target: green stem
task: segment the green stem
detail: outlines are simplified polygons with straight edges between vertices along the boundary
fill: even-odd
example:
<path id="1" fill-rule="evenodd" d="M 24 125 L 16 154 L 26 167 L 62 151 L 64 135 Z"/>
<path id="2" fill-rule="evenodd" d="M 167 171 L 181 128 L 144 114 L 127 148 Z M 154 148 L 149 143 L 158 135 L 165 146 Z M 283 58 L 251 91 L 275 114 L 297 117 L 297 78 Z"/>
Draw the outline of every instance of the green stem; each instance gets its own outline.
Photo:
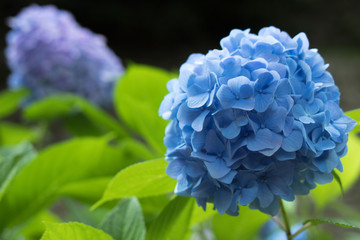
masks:
<path id="1" fill-rule="evenodd" d="M 313 225 L 310 223 L 306 223 L 308 224 L 303 225 L 303 227 L 301 228 L 296 232 L 292 235 L 292 238 L 296 237 L 298 235 L 309 228 L 310 227 Z"/>
<path id="2" fill-rule="evenodd" d="M 284 222 L 285 228 L 285 230 L 287 237 L 288 240 L 292 240 L 293 239 L 293 235 L 292 237 L 289 221 L 284 207 L 282 200 L 280 200 L 280 206 L 282 218 Z"/>

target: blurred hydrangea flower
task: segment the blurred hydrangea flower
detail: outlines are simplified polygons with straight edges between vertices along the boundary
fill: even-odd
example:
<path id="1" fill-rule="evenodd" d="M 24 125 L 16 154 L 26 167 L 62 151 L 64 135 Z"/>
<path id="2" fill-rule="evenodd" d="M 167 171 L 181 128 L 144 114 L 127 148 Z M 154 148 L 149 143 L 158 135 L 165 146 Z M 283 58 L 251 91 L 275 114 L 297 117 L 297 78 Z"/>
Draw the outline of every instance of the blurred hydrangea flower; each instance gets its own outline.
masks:
<path id="1" fill-rule="evenodd" d="M 181 66 L 179 78 L 169 81 L 168 86 L 169 93 L 164 99 L 158 112 L 165 120 L 172 120 L 167 127 L 164 141 L 167 147 L 166 158 L 169 162 L 167 174 L 178 181 L 175 191 L 178 195 L 195 197 L 199 205 L 205 208 L 207 202 L 212 202 L 219 213 L 238 214 L 239 204 L 273 215 L 279 211 L 279 199 L 290 201 L 294 200 L 295 195 L 305 195 L 318 184 L 330 183 L 333 179 L 331 171 L 335 168 L 342 170 L 341 158 L 346 154 L 348 134 L 356 123 L 344 114 L 339 105 L 339 92 L 330 73 L 326 70 L 328 66 L 316 49 L 309 49 L 309 43 L 305 34 L 301 33 L 292 38 L 286 33 L 274 27 L 260 29 L 258 35 L 236 29 L 220 42 L 222 49 L 209 51 L 206 55 L 194 54 Z"/>
<path id="2" fill-rule="evenodd" d="M 67 92 L 79 95 L 86 98 L 95 104 L 106 107 L 111 105 L 112 99 L 112 92 L 115 80 L 124 72 L 123 67 L 120 61 L 114 53 L 106 46 L 106 42 L 104 37 L 93 33 L 77 24 L 72 15 L 68 11 L 59 10 L 53 6 L 43 6 L 31 5 L 20 12 L 18 16 L 9 19 L 9 25 L 12 29 L 8 34 L 6 39 L 8 45 L 5 51 L 9 66 L 12 72 L 8 83 L 11 88 L 26 87 L 30 89 L 32 93 L 32 99 L 38 99 L 56 93 Z"/>
<path id="3" fill-rule="evenodd" d="M 286 232 L 282 230 L 277 223 L 276 224 L 273 220 L 269 220 L 262 228 L 260 232 L 260 239 L 267 240 L 287 240 Z M 308 236 L 307 231 L 304 231 L 300 233 L 300 234 L 293 238 L 293 240 L 307 240 Z M 302 226 L 301 222 L 292 226 L 291 227 L 291 232 L 294 233 L 299 230 Z"/>

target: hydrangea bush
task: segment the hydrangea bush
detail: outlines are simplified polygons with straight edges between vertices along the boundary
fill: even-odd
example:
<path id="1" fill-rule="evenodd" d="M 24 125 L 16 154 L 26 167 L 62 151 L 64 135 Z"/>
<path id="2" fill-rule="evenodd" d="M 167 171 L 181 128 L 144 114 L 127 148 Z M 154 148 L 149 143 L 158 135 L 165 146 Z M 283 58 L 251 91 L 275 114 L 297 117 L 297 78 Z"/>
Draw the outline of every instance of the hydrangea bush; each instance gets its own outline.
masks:
<path id="1" fill-rule="evenodd" d="M 6 39 L 8 45 L 5 51 L 9 66 L 12 72 L 9 78 L 9 86 L 13 88 L 26 87 L 30 89 L 32 93 L 31 99 L 39 99 L 52 94 L 63 92 L 67 92 L 79 95 L 100 106 L 110 106 L 112 101 L 112 92 L 115 80 L 123 73 L 123 67 L 119 59 L 106 45 L 105 39 L 103 36 L 92 33 L 91 31 L 80 26 L 69 12 L 63 10 L 59 10 L 53 6 L 42 6 L 32 5 L 21 12 L 18 16 L 9 19 L 8 23 L 12 30 L 8 34 Z"/>
<path id="2" fill-rule="evenodd" d="M 301 33 L 292 38 L 286 33 L 274 27 L 268 27 L 260 30 L 258 34 L 253 34 L 248 30 L 232 30 L 229 36 L 221 39 L 221 50 L 212 50 L 205 54 L 192 54 L 181 67 L 179 77 L 168 82 L 169 93 L 162 102 L 159 113 L 165 120 L 171 120 L 166 129 L 165 144 L 167 148 L 166 158 L 169 163 L 166 174 L 177 180 L 175 194 L 194 197 L 199 205 L 205 208 L 207 202 L 212 202 L 220 214 L 238 215 L 238 203 L 274 216 L 279 211 L 280 199 L 292 201 L 296 195 L 305 195 L 318 184 L 330 183 L 333 179 L 332 172 L 335 168 L 342 171 L 342 164 L 340 160 L 347 152 L 348 133 L 357 123 L 345 115 L 339 105 L 340 94 L 331 74 L 326 70 L 328 66 L 316 49 L 309 49 L 309 42 L 305 34 Z"/>

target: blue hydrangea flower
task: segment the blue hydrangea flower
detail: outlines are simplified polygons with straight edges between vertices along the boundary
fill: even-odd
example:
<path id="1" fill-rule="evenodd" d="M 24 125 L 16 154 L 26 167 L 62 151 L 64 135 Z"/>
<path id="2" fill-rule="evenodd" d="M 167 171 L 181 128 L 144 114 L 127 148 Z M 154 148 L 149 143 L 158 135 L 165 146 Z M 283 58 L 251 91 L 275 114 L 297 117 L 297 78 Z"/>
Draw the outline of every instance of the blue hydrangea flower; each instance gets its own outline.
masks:
<path id="1" fill-rule="evenodd" d="M 274 27 L 268 27 L 260 30 L 258 34 L 253 34 L 248 30 L 243 31 L 236 29 L 231 31 L 230 35 L 221 40 L 221 49 L 209 51 L 206 55 L 193 53 L 180 69 L 179 78 L 171 80 L 168 85 L 169 94 L 165 97 L 160 107 L 159 113 L 165 120 L 171 120 L 167 127 L 164 140 L 167 148 L 166 159 L 169 163 L 167 170 L 168 175 L 177 180 L 176 194 L 194 197 L 199 205 L 205 208 L 207 202 L 214 203 L 214 207 L 221 214 L 238 215 L 239 204 L 273 215 L 279 211 L 279 199 L 290 201 L 294 200 L 295 195 L 306 194 L 318 184 L 330 183 L 333 179 L 331 171 L 336 168 L 342 171 L 341 157 L 346 155 L 348 135 L 356 123 L 344 114 L 339 105 L 339 91 L 321 56 L 316 49 L 309 49 L 309 43 L 305 34 L 301 33 L 292 38 L 286 33 Z"/>
<path id="2" fill-rule="evenodd" d="M 32 99 L 39 99 L 52 94 L 63 92 L 67 92 L 79 95 L 86 98 L 97 105 L 106 107 L 111 106 L 112 98 L 112 92 L 115 80 L 123 73 L 124 69 L 118 57 L 106 46 L 106 42 L 103 36 L 95 34 L 79 25 L 68 11 L 59 10 L 53 6 L 43 6 L 31 5 L 20 12 L 18 16 L 9 19 L 9 25 L 12 29 L 7 35 L 6 41 L 8 45 L 5 52 L 9 66 L 12 72 L 8 82 L 10 88 L 26 87 L 30 89 L 32 93 Z"/>

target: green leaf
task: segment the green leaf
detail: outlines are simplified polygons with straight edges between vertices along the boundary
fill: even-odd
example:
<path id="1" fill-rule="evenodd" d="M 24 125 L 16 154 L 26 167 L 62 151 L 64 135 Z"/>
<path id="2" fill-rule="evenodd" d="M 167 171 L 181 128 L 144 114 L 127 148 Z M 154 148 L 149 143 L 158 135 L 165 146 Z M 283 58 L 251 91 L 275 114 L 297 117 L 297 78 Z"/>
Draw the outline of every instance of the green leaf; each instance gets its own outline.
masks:
<path id="1" fill-rule="evenodd" d="M 60 223 L 60 219 L 54 214 L 49 211 L 41 211 L 41 212 L 37 214 L 37 215 L 30 219 L 30 221 L 25 224 L 23 230 L 22 228 L 19 234 L 19 235 L 23 236 L 25 240 L 36 240 L 40 239 L 44 232 L 46 230 L 44 225 L 44 221 L 49 221 L 53 222 Z"/>
<path id="2" fill-rule="evenodd" d="M 355 183 L 358 178 L 360 174 L 360 138 L 353 132 L 349 133 L 348 148 L 348 152 L 346 156 L 341 159 L 343 166 L 344 171 L 340 175 L 344 193 Z M 331 182 L 331 183 L 323 185 L 318 185 L 315 189 L 310 192 L 318 209 L 320 210 L 326 206 L 329 202 L 333 201 L 337 197 L 341 195 L 341 189 L 336 185 L 339 184 L 335 181 Z"/>
<path id="3" fill-rule="evenodd" d="M 17 110 L 19 105 L 24 97 L 28 95 L 28 91 L 24 89 L 19 89 L 21 90 L 6 90 L 0 93 L 0 118 L 2 118 L 6 117 L 10 115 Z"/>
<path id="4" fill-rule="evenodd" d="M 92 203 L 98 200 L 102 196 L 104 191 L 109 183 L 111 181 L 112 177 L 101 177 L 97 178 L 91 178 L 74 182 L 72 182 L 63 186 L 59 189 L 58 194 L 64 196 L 68 196 L 84 202 L 91 203 Z M 88 190 L 91 189 L 91 191 Z"/>
<path id="5" fill-rule="evenodd" d="M 106 217 L 103 223 L 101 228 L 107 233 L 112 236 L 116 240 L 124 240 L 122 239 L 131 240 L 140 240 L 145 239 L 146 231 L 144 220 L 142 213 L 141 207 L 137 198 L 126 198 L 119 203 Z"/>
<path id="6" fill-rule="evenodd" d="M 357 123 L 357 124 L 353 130 L 353 132 L 359 132 L 360 130 L 360 108 L 350 111 L 346 112 L 345 114 L 356 121 Z"/>
<path id="7" fill-rule="evenodd" d="M 176 184 L 176 181 L 166 175 L 165 171 L 167 164 L 163 159 L 155 160 L 134 164 L 126 168 L 118 173 L 109 184 L 101 200 L 96 203 L 93 207 L 93 209 L 99 206 L 108 201 L 122 198 L 135 196 L 138 197 L 144 197 L 160 195 L 165 193 L 172 192 Z"/>
<path id="8" fill-rule="evenodd" d="M 194 198 L 187 198 L 178 196 L 170 202 L 150 226 L 148 233 L 146 237 L 147 240 L 169 240 L 167 239 L 176 240 L 183 240 L 189 228 L 190 221 L 193 209 L 194 202 Z"/>
<path id="9" fill-rule="evenodd" d="M 84 99 L 74 95 L 66 94 L 60 95 L 55 95 L 45 98 L 33 103 L 27 107 L 24 111 L 24 116 L 29 120 L 44 120 L 49 121 L 58 118 L 81 112 L 95 125 L 108 131 L 112 131 L 121 136 L 125 136 L 127 135 L 126 131 L 122 128 L 118 122 L 110 116 L 104 111 L 88 102 Z"/>
<path id="10" fill-rule="evenodd" d="M 191 221 L 190 225 L 192 226 L 200 223 L 212 217 L 216 214 L 217 214 L 217 211 L 213 209 L 213 204 L 211 203 L 207 203 L 206 207 L 206 211 L 204 211 L 202 207 L 199 206 L 195 206 L 193 210 Z"/>
<path id="11" fill-rule="evenodd" d="M 340 227 L 347 228 L 351 228 L 360 229 L 360 221 L 356 220 L 347 219 L 337 218 L 314 218 L 316 219 L 311 219 L 304 221 L 304 225 L 308 223 L 312 223 L 310 224 L 315 225 L 326 223 L 332 224 Z"/>
<path id="12" fill-rule="evenodd" d="M 23 143 L 9 147 L 4 147 L 0 148 L 0 158 L 1 156 L 0 165 L 0 202 L 6 191 L 9 185 L 15 178 L 22 168 L 28 164 L 32 160 L 33 160 L 36 154 L 35 150 L 31 144 L 25 142 Z"/>
<path id="13" fill-rule="evenodd" d="M 21 141 L 25 141 L 36 142 L 39 138 L 39 131 L 36 131 L 36 129 L 31 129 L 24 126 L 8 122 L 0 122 L 0 144 L 3 145 L 11 145 L 20 143 Z"/>
<path id="14" fill-rule="evenodd" d="M 112 147 L 108 143 L 108 139 L 104 138 L 80 138 L 57 144 L 52 146 L 39 153 L 38 157 L 23 169 L 9 186 L 7 192 L 0 203 L 0 229 L 6 225 L 13 225 L 22 221 L 48 205 L 56 197 L 63 186 L 76 182 L 91 178 L 95 178 L 111 176 L 124 167 L 132 163 L 132 159 L 123 159 L 122 151 Z"/>
<path id="15" fill-rule="evenodd" d="M 344 195 L 344 192 L 341 179 L 337 172 L 334 170 L 333 169 L 332 174 L 335 180 L 338 184 L 340 188 L 342 195 Z"/>
<path id="16" fill-rule="evenodd" d="M 175 77 L 175 75 L 154 67 L 133 64 L 129 66 L 125 74 L 118 83 L 115 93 L 115 104 L 117 112 L 124 122 L 140 134 L 159 154 L 163 154 L 165 152 L 165 148 L 163 142 L 164 133 L 167 122 L 161 119 L 158 115 L 158 110 L 163 99 L 168 92 L 166 88 L 166 83 L 171 79 Z"/>
<path id="17" fill-rule="evenodd" d="M 235 217 L 224 214 L 225 215 L 216 214 L 213 218 L 213 230 L 218 240 L 219 239 L 235 240 L 242 239 L 256 239 L 258 234 L 259 230 L 268 219 L 270 219 L 270 216 L 261 212 L 257 210 L 251 210 L 247 207 L 242 207 L 241 205 L 239 215 Z"/>
<path id="18" fill-rule="evenodd" d="M 88 240 L 92 239 L 101 240 L 113 240 L 113 238 L 107 234 L 100 230 L 84 224 L 75 222 L 65 223 L 53 223 L 45 222 L 46 230 L 44 234 L 41 239 L 42 240 L 80 240 Z"/>

